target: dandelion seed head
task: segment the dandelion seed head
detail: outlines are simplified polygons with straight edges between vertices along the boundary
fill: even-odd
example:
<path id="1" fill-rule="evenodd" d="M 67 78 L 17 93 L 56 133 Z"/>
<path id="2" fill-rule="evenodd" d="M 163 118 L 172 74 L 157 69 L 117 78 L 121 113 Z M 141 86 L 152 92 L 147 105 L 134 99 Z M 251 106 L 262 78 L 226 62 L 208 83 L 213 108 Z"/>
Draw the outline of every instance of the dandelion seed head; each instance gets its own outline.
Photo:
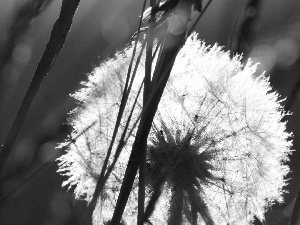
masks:
<path id="1" fill-rule="evenodd" d="M 209 46 L 197 39 L 195 32 L 189 37 L 177 56 L 171 75 L 159 105 L 148 140 L 148 165 L 152 169 L 147 171 L 149 180 L 147 189 L 151 194 L 151 187 L 155 181 L 155 176 L 169 164 L 168 182 L 165 184 L 163 193 L 150 220 L 155 224 L 166 224 L 172 214 L 172 202 L 175 196 L 173 188 L 182 188 L 181 194 L 187 209 L 182 220 L 188 223 L 193 205 L 202 205 L 204 209 L 198 209 L 198 224 L 203 224 L 211 217 L 214 223 L 219 225 L 228 224 L 234 225 L 251 224 L 254 216 L 264 221 L 264 213 L 275 202 L 282 202 L 283 189 L 286 184 L 286 176 L 289 171 L 286 162 L 291 151 L 292 144 L 290 140 L 292 134 L 285 131 L 286 123 L 280 121 L 285 114 L 278 100 L 278 94 L 273 92 L 265 75 L 254 76 L 257 66 L 249 60 L 244 66 L 241 62 L 241 56 L 232 57 L 218 45 Z M 74 127 L 70 138 L 76 142 L 67 141 L 60 145 L 67 147 L 67 153 L 59 158 L 59 172 L 68 178 L 62 185 L 75 186 L 74 197 L 90 201 L 111 139 L 125 83 L 126 75 L 132 52 L 132 47 L 116 54 L 115 57 L 104 62 L 89 75 L 88 81 L 83 83 L 85 87 L 72 95 L 81 105 L 72 112 L 69 123 Z M 135 130 L 134 125 L 141 111 L 142 101 L 140 96 L 132 117 L 128 130 L 133 129 L 133 133 L 129 137 L 116 166 L 105 187 L 104 197 L 99 198 L 97 207 L 102 209 L 102 213 L 94 214 L 94 224 L 99 224 L 102 219 L 111 217 L 115 206 L 121 183 L 134 139 Z M 144 66 L 142 62 L 139 67 L 117 136 L 116 144 L 119 141 L 136 94 L 144 75 Z M 137 179 L 124 212 L 124 218 L 131 219 L 137 216 Z M 112 151 L 114 156 L 116 143 Z M 151 195 L 146 195 L 147 202 Z M 108 163 L 112 162 L 112 156 Z"/>

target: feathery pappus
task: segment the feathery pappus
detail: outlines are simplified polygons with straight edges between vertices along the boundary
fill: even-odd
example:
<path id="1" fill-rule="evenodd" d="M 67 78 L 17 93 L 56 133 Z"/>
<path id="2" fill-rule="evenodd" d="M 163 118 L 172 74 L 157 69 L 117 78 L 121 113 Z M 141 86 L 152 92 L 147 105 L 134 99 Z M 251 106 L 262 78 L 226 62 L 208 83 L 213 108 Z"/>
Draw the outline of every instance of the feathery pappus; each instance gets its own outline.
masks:
<path id="1" fill-rule="evenodd" d="M 289 171 L 287 162 L 292 151 L 292 135 L 286 131 L 286 122 L 280 121 L 285 114 L 282 108 L 276 92 L 272 92 L 268 79 L 264 74 L 256 75 L 256 65 L 248 61 L 244 66 L 239 55 L 232 57 L 218 45 L 208 46 L 197 38 L 197 34 L 193 33 L 187 40 L 178 54 L 164 93 L 158 107 L 147 142 L 146 185 L 145 203 L 148 204 L 156 183 L 165 172 L 165 177 L 161 195 L 149 220 L 156 225 L 172 224 L 227 225 L 252 225 L 254 216 L 263 221 L 265 212 L 276 202 L 283 202 L 284 187 L 287 182 L 286 176 Z M 113 132 L 127 72 L 131 59 L 133 46 L 131 46 L 103 63 L 90 74 L 83 88 L 72 96 L 82 104 L 74 110 L 70 122 L 73 128 L 70 139 L 72 143 L 68 140 L 60 145 L 67 147 L 66 153 L 59 158 L 59 173 L 67 177 L 64 186 L 74 187 L 75 198 L 91 201 L 100 172 Z M 142 96 L 134 109 L 128 128 L 132 133 L 127 132 L 127 141 L 98 201 L 93 217 L 93 225 L 101 225 L 112 218 L 120 188 L 135 137 L 136 123 L 142 109 Z M 120 141 L 127 120 L 129 116 L 141 83 L 144 77 L 145 65 L 140 63 L 137 72 L 117 135 L 116 142 Z M 138 178 L 136 178 L 122 218 L 129 224 L 136 224 L 137 206 Z M 113 156 L 110 156 L 109 163 L 113 162 Z M 146 59 L 143 53 L 141 62 Z M 113 153 L 118 151 L 115 145 Z M 137 50 L 142 48 L 140 43 Z M 137 56 L 133 59 L 136 63 Z"/>

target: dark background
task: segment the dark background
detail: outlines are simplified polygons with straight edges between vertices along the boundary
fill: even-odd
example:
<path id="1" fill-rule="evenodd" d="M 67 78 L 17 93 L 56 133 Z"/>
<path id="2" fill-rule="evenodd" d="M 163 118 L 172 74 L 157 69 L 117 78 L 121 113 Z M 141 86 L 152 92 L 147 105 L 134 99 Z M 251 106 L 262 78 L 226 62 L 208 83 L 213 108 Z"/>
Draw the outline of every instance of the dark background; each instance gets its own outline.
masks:
<path id="1" fill-rule="evenodd" d="M 77 224 L 82 215 L 85 202 L 73 201 L 72 191 L 67 192 L 67 188 L 61 188 L 61 184 L 64 179 L 56 173 L 57 167 L 55 159 L 62 154 L 61 150 L 55 148 L 58 142 L 62 142 L 70 131 L 70 127 L 65 124 L 67 115 L 76 105 L 74 101 L 69 95 L 80 88 L 80 81 L 85 80 L 87 74 L 105 58 L 112 55 L 116 49 L 121 49 L 138 27 L 139 14 L 142 7 L 142 0 L 82 0 L 64 46 L 53 69 L 45 79 L 35 99 L 17 142 L 6 166 L 6 173 L 11 174 L 11 178 L 1 186 L 4 192 L 9 194 L 5 201 L 0 202 L 0 224 L 7 225 L 52 225 Z M 297 82 L 300 78 L 300 0 L 262 0 L 256 11 L 248 11 L 248 15 L 256 12 L 257 18 L 247 29 L 251 31 L 246 42 L 245 54 L 260 62 L 259 71 L 266 71 L 266 76 L 270 77 L 272 87 L 279 92 L 282 98 L 287 98 L 283 105 L 288 103 L 292 115 L 287 117 L 288 122 L 287 127 L 288 131 L 294 133 L 294 152 L 289 163 L 292 171 L 289 175 L 288 187 L 289 193 L 285 195 L 285 204 L 276 205 L 266 214 L 267 218 L 266 225 L 286 225 L 292 209 L 299 181 L 300 161 L 299 147 L 300 125 L 300 96 L 297 90 Z M 3 53 L 9 46 L 9 32 L 14 23 L 17 10 L 24 4 L 25 0 L 0 0 L 0 54 L 2 58 L 0 76 L 0 144 L 3 144 L 13 119 L 31 80 L 37 65 L 49 38 L 52 27 L 60 12 L 61 0 L 52 0 L 46 9 L 37 17 L 29 23 L 29 27 L 22 34 L 18 35 L 14 44 L 11 57 L 3 60 Z M 235 28 L 237 23 L 241 18 L 244 7 L 248 0 L 214 0 L 196 28 L 200 38 L 210 44 L 217 42 L 227 50 L 230 50 L 230 39 L 235 36 Z M 34 174 L 30 179 L 26 179 L 30 174 Z"/>

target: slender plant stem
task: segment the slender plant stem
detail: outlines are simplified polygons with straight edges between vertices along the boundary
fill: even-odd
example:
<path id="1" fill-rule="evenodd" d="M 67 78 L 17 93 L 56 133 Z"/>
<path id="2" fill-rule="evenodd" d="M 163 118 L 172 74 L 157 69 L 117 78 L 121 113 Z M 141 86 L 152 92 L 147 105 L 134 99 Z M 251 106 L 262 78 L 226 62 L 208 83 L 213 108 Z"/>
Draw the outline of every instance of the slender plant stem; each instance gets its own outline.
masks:
<path id="1" fill-rule="evenodd" d="M 0 176 L 3 176 L 4 169 L 7 159 L 16 140 L 19 134 L 28 112 L 33 101 L 43 80 L 52 68 L 56 60 L 61 49 L 64 45 L 67 35 L 70 29 L 72 24 L 73 18 L 78 7 L 80 0 L 63 0 L 59 17 L 55 23 L 53 27 L 49 41 L 38 65 L 32 80 L 23 100 L 11 127 L 0 153 Z"/>
<path id="2" fill-rule="evenodd" d="M 157 110 L 157 108 L 168 79 L 176 57 L 181 47 L 185 40 L 187 23 L 181 27 L 181 33 L 179 35 L 175 35 L 170 32 L 167 33 L 166 39 L 161 56 L 158 63 L 160 66 L 156 67 L 154 73 L 160 75 L 157 83 L 151 90 L 151 95 L 149 98 L 149 103 L 146 108 L 144 108 L 139 126 L 125 173 L 122 185 L 117 202 L 116 206 L 111 223 L 113 225 L 118 225 L 122 217 L 129 195 L 131 191 L 136 174 L 141 161 L 141 149 L 146 145 L 149 132 L 151 128 L 153 119 Z M 185 12 L 185 16 L 190 19 L 191 11 L 191 2 L 181 1 L 179 5 L 181 12 Z M 188 18 L 186 21 L 188 22 Z"/>
<path id="3" fill-rule="evenodd" d="M 92 218 L 93 212 L 96 206 L 99 196 L 102 191 L 106 181 L 108 178 L 114 166 L 115 162 L 110 166 L 107 171 L 108 162 L 112 152 L 113 146 L 121 121 L 131 88 L 137 69 L 143 50 L 145 45 L 143 44 L 142 48 L 134 69 L 133 73 L 131 78 L 131 72 L 136 52 L 137 46 L 137 42 L 138 38 L 137 36 L 135 43 L 131 59 L 127 73 L 125 85 L 123 92 L 120 106 L 117 118 L 112 137 L 112 139 L 108 148 L 107 154 L 102 167 L 99 178 L 98 178 L 95 190 L 93 194 L 93 197 L 91 201 L 85 211 L 85 214 L 81 223 L 81 224 L 86 225 L 92 224 Z M 125 129 L 122 136 L 122 139 L 119 144 L 117 148 L 120 152 L 124 144 L 120 143 L 124 141 L 125 134 L 127 129 Z M 140 20 L 137 35 L 139 36 L 141 26 L 142 22 L 142 17 Z M 144 2 L 142 8 L 142 12 L 145 10 L 146 0 Z M 118 156 L 115 156 L 117 161 Z"/>
<path id="4" fill-rule="evenodd" d="M 131 112 L 128 118 L 121 137 L 117 147 L 113 162 L 112 162 L 105 172 L 103 168 L 99 177 L 97 183 L 93 196 L 93 197 L 86 210 L 85 215 L 82 221 L 82 224 L 87 225 L 92 223 L 91 218 L 92 220 L 92 215 L 93 211 L 95 208 L 98 198 L 99 195 L 103 189 L 106 182 L 112 172 L 124 145 L 126 145 L 128 139 L 132 134 L 133 130 L 137 125 L 140 119 L 140 116 L 137 118 L 131 129 L 128 133 L 126 138 L 125 140 L 125 135 L 131 119 L 131 115 L 132 115 L 140 93 L 141 91 L 142 86 L 144 82 L 142 82 L 142 83 L 137 94 L 135 101 L 132 107 Z M 137 59 L 135 67 L 133 73 L 132 77 L 134 77 L 137 71 L 137 68 L 145 45 L 145 41 L 141 46 L 141 51 Z M 157 47 L 154 52 L 152 57 L 152 61 L 156 54 L 158 49 L 158 47 Z M 149 104 L 147 100 L 146 105 Z"/>
<path id="5" fill-rule="evenodd" d="M 132 187 L 133 183 L 135 177 L 140 163 L 141 155 L 141 151 L 139 151 L 146 143 L 153 119 L 160 97 L 158 92 L 156 95 L 152 96 L 150 103 L 151 107 L 148 107 L 142 118 L 136 137 L 133 147 L 125 174 L 120 192 L 112 221 L 112 224 L 119 224 Z"/>
<path id="6" fill-rule="evenodd" d="M 154 32 L 152 24 L 155 23 L 155 14 L 151 13 L 151 17 L 149 21 L 149 27 L 146 36 L 146 45 L 147 43 L 146 51 L 145 74 L 144 84 L 143 107 L 145 107 L 150 95 L 151 91 L 151 79 L 152 63 L 153 59 L 152 56 L 152 52 L 154 36 Z M 145 143 L 141 150 L 142 151 L 141 156 L 141 161 L 139 171 L 139 178 L 138 201 L 138 213 L 137 220 L 139 224 L 142 221 L 144 212 L 145 196 L 145 188 L 146 184 L 145 184 L 146 162 L 146 157 L 147 143 Z M 155 5 L 156 5 L 156 1 L 154 0 L 150 0 L 150 7 L 152 7 L 152 12 Z"/>
<path id="7" fill-rule="evenodd" d="M 131 73 L 132 67 L 136 52 L 137 46 L 137 39 L 134 46 L 134 47 L 132 56 L 127 73 L 124 90 L 122 95 L 121 102 L 118 113 L 112 136 L 109 147 L 108 146 L 107 154 L 105 159 L 100 173 L 99 180 L 103 179 L 104 176 L 108 165 L 109 158 L 110 158 L 113 147 L 117 134 L 121 121 L 123 114 L 128 98 L 131 89 L 131 85 L 134 79 L 134 75 L 132 75 L 131 81 L 129 84 Z M 141 20 L 140 22 L 139 28 L 140 30 Z M 143 47 L 140 54 L 141 55 L 142 53 Z"/>
<path id="8" fill-rule="evenodd" d="M 127 120 L 126 126 L 125 126 L 120 140 L 115 154 L 115 158 L 112 164 L 107 169 L 108 163 L 112 150 L 112 142 L 110 145 L 105 159 L 104 164 L 102 167 L 100 175 L 97 180 L 97 182 L 95 190 L 93 194 L 93 197 L 87 208 L 86 208 L 84 217 L 82 221 L 82 224 L 87 225 L 92 224 L 92 216 L 93 212 L 95 209 L 98 199 L 102 191 L 107 180 L 110 175 L 119 156 L 123 147 L 126 143 L 124 141 L 128 126 L 129 126 L 129 121 L 130 121 L 141 90 L 142 85 L 142 83 L 138 93 L 137 94 L 135 101 L 132 107 L 131 112 Z M 130 86 L 132 85 L 133 79 L 137 71 L 138 65 L 142 55 L 143 50 L 145 46 L 145 43 L 143 43 L 140 54 L 139 55 L 133 72 L 132 79 Z M 120 105 L 120 108 L 119 113 L 121 112 L 123 114 L 125 108 L 125 104 L 124 106 Z M 122 99 L 125 94 L 127 100 L 128 96 L 127 94 L 128 93 L 124 92 L 123 93 Z M 115 126 L 120 125 L 121 119 L 120 117 L 120 121 L 117 121 Z M 117 132 L 115 127 L 114 133 Z M 116 137 L 116 133 L 115 134 L 115 139 Z"/>

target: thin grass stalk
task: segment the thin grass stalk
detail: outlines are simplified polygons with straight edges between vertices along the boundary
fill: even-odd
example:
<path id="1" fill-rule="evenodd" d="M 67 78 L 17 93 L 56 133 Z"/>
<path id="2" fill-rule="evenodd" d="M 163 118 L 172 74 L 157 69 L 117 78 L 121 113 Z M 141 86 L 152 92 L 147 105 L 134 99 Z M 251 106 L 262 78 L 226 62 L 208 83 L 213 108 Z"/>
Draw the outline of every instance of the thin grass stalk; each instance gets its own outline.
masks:
<path id="1" fill-rule="evenodd" d="M 133 112 L 136 102 L 135 102 L 129 117 L 127 121 L 126 125 L 122 134 L 121 140 L 120 141 L 116 150 L 116 153 L 114 159 L 112 163 L 108 168 L 106 173 L 105 174 L 103 180 L 102 178 L 100 185 L 99 183 L 99 188 L 100 192 L 102 191 L 106 182 L 113 170 L 116 163 L 118 159 L 122 149 L 126 144 L 128 140 L 128 138 L 125 139 L 126 132 L 124 131 L 128 128 L 130 120 L 131 120 L 131 116 Z M 135 127 L 137 124 L 140 118 L 139 116 L 135 122 L 133 127 Z M 132 128 L 129 133 L 128 135 L 129 137 L 132 133 L 134 128 Z"/>
<path id="2" fill-rule="evenodd" d="M 129 195 L 131 191 L 134 180 L 137 173 L 137 170 L 140 164 L 141 157 L 141 153 L 140 149 L 146 145 L 149 132 L 151 128 L 153 119 L 157 109 L 160 100 L 168 79 L 176 57 L 182 44 L 184 43 L 186 32 L 184 32 L 178 35 L 174 35 L 167 32 L 166 43 L 171 43 L 175 44 L 167 48 L 165 44 L 163 48 L 161 60 L 162 67 L 160 67 L 159 71 L 154 71 L 154 74 L 160 74 L 158 85 L 154 86 L 156 87 L 152 89 L 151 97 L 149 99 L 149 105 L 145 108 L 143 110 L 142 116 L 133 146 L 132 150 L 127 167 L 125 173 L 122 185 L 117 202 L 111 223 L 113 225 L 118 225 L 122 217 Z M 191 16 L 190 15 L 191 6 L 190 3 L 185 3 L 190 5 L 183 10 L 189 9 L 187 15 Z M 154 91 L 155 88 L 158 91 Z M 186 30 L 186 24 L 185 27 Z"/>
<path id="3" fill-rule="evenodd" d="M 153 59 L 152 58 L 152 52 L 154 36 L 153 22 L 154 24 L 156 20 L 155 18 L 155 14 L 151 13 L 151 17 L 149 21 L 149 27 L 146 36 L 146 45 L 147 43 L 146 51 L 145 68 L 144 89 L 143 102 L 143 106 L 144 108 L 151 92 L 151 81 L 152 63 Z M 145 144 L 142 148 L 140 168 L 139 169 L 139 178 L 138 201 L 138 212 L 137 219 L 138 223 L 142 222 L 144 212 L 145 196 L 145 188 L 146 184 L 145 183 L 146 161 L 146 154 L 147 144 Z M 156 5 L 156 1 L 154 0 L 150 0 L 150 7 L 152 7 L 152 12 L 155 5 Z"/>
<path id="4" fill-rule="evenodd" d="M 133 147 L 125 174 L 120 193 L 118 199 L 114 214 L 112 221 L 112 224 L 118 224 L 121 218 L 131 190 L 133 183 L 135 177 L 140 163 L 141 156 L 139 150 L 145 145 L 152 123 L 157 107 L 167 80 L 168 79 L 163 79 L 166 81 L 160 85 L 159 91 L 155 93 L 151 96 L 149 104 L 143 112 L 142 117 L 143 119 L 139 126 Z M 168 77 L 168 75 L 164 75 Z M 171 71 L 166 71 L 169 72 Z"/>
<path id="5" fill-rule="evenodd" d="M 126 143 L 128 139 L 127 138 L 124 142 L 126 131 L 128 127 L 135 104 L 133 105 L 132 111 L 128 119 L 124 130 L 122 134 L 121 139 L 118 145 L 114 159 L 112 163 L 108 168 L 106 172 L 102 176 L 100 180 L 100 176 L 97 181 L 96 187 L 91 201 L 87 207 L 85 211 L 84 217 L 81 223 L 81 224 L 86 225 L 92 224 L 92 216 L 96 206 L 99 197 L 104 187 L 107 180 L 112 172 L 120 154 L 122 149 Z M 129 135 L 131 135 L 133 130 L 132 128 Z M 137 123 L 139 119 L 135 122 Z"/>
<path id="6" fill-rule="evenodd" d="M 137 47 L 138 39 L 142 22 L 142 18 L 140 18 L 140 20 L 137 35 L 138 35 L 136 39 L 135 43 L 131 60 L 128 68 L 125 85 L 122 96 L 120 107 L 118 113 L 117 118 L 112 137 L 109 147 L 107 152 L 108 152 L 103 164 L 100 175 L 99 179 L 103 177 L 105 173 L 107 166 L 115 140 L 117 133 L 123 114 L 131 88 L 131 86 L 133 82 L 135 74 L 133 72 L 133 75 L 130 84 L 129 83 L 132 67 Z M 146 0 L 144 0 L 144 3 L 142 9 L 142 13 L 145 9 L 146 3 Z M 139 56 L 140 58 L 143 50 L 143 47 L 141 51 Z M 136 63 L 136 69 L 138 64 L 139 63 Z"/>
<path id="7" fill-rule="evenodd" d="M 120 124 L 121 120 L 129 94 L 129 93 L 124 91 L 122 95 L 122 99 L 121 104 L 119 109 L 118 116 L 114 130 L 114 136 L 110 144 L 104 163 L 102 167 L 101 172 L 98 178 L 95 190 L 91 201 L 87 207 L 84 218 L 81 224 L 88 225 L 92 223 L 92 215 L 97 203 L 98 198 L 103 189 L 104 186 L 108 178 L 111 173 L 124 145 L 126 144 L 124 141 L 125 135 L 134 109 L 137 102 L 137 99 L 140 93 L 142 85 L 141 85 L 132 108 L 125 127 L 122 134 L 121 139 L 118 145 L 114 161 L 107 171 L 107 168 L 109 159 L 111 155 L 114 139 L 116 138 L 117 130 Z M 130 92 L 130 90 L 142 55 L 143 50 L 145 46 L 145 41 L 142 46 L 141 50 L 136 62 L 131 81 L 128 88 Z M 132 65 L 133 59 L 130 64 Z M 122 106 L 122 101 L 124 105 Z M 134 58 L 134 55 L 131 57 Z M 129 82 L 129 77 L 128 80 Z M 119 122 L 118 120 L 119 117 Z"/>
<path id="8" fill-rule="evenodd" d="M 144 44 L 142 47 L 136 63 L 134 71 L 132 76 L 130 80 L 130 76 L 137 48 L 137 43 L 138 37 L 135 42 L 135 43 L 131 60 L 127 71 L 126 80 L 124 88 L 122 95 L 121 102 L 118 113 L 117 118 L 112 137 L 102 168 L 100 173 L 92 199 L 85 211 L 85 214 L 81 224 L 86 224 L 84 225 L 92 224 L 92 216 L 94 209 L 95 209 L 99 194 L 102 192 L 104 186 L 107 179 L 111 172 L 106 173 L 109 159 L 111 155 L 112 149 L 114 144 L 118 129 L 120 125 L 123 114 L 128 98 L 135 75 L 141 57 L 143 52 Z M 142 22 L 142 17 L 139 23 L 138 31 L 138 35 L 139 35 Z M 142 7 L 142 12 L 145 10 L 146 0 L 144 0 L 144 3 Z M 125 128 L 124 132 L 127 130 Z"/>
<path id="9" fill-rule="evenodd" d="M 179 35 L 176 37 L 170 33 L 166 33 L 166 43 L 170 42 L 177 38 L 176 45 L 169 49 L 166 49 L 164 43 L 163 45 L 161 55 L 163 57 L 159 57 L 159 62 L 163 62 L 161 67 L 156 67 L 154 73 L 152 83 L 152 87 L 154 84 L 156 74 L 160 75 L 159 82 L 155 82 L 155 86 L 151 90 L 151 95 L 149 98 L 149 104 L 143 109 L 142 118 L 145 117 L 145 120 L 140 123 L 127 167 L 125 173 L 122 185 L 115 210 L 111 222 L 112 225 L 117 225 L 120 221 L 126 205 L 139 165 L 141 157 L 139 150 L 147 141 L 147 139 L 156 110 L 165 86 L 169 76 L 176 57 L 181 47 L 185 41 L 185 34 Z M 203 14 L 206 10 L 212 1 L 210 0 L 202 11 L 201 16 L 197 20 L 193 27 L 189 31 L 188 35 L 190 35 L 197 22 L 200 20 Z M 152 108 L 148 109 L 149 105 Z"/>
<path id="10" fill-rule="evenodd" d="M 151 86 L 151 90 L 158 86 L 159 80 L 158 82 L 159 78 L 159 74 L 160 76 L 159 71 L 161 70 L 162 52 L 165 50 L 163 49 L 165 48 L 161 47 L 159 53 L 156 65 L 155 66 L 155 67 L 152 79 Z M 165 46 L 167 34 L 167 32 L 165 29 L 163 36 L 162 35 L 162 40 L 158 40 L 160 41 L 162 46 L 164 46 Z"/>
<path id="11" fill-rule="evenodd" d="M 135 122 L 133 126 L 128 134 L 127 138 L 125 140 L 126 130 L 127 130 L 133 114 L 134 109 L 142 87 L 142 83 L 137 94 L 137 95 L 134 103 L 131 110 L 130 114 L 128 118 L 125 126 L 120 141 L 116 150 L 116 153 L 113 161 L 106 174 L 105 175 L 104 180 L 103 182 L 105 183 L 113 169 L 121 153 L 122 149 L 127 142 L 137 124 L 140 119 L 141 114 Z"/>
<path id="12" fill-rule="evenodd" d="M 130 120 L 131 122 L 131 117 L 132 115 L 140 93 L 142 85 L 141 86 L 135 100 L 125 126 L 115 154 L 114 160 L 110 166 L 108 168 L 106 172 L 101 179 L 99 177 L 98 179 L 96 187 L 94 192 L 93 197 L 86 211 L 83 223 L 87 225 L 92 223 L 91 218 L 92 220 L 92 215 L 97 203 L 98 197 L 102 191 L 107 180 L 112 172 L 120 154 L 122 149 L 126 143 L 128 139 L 129 138 L 125 139 L 126 132 L 129 125 Z M 131 135 L 133 131 L 133 128 L 129 131 L 129 135 Z M 134 125 L 135 126 L 132 127 L 135 127 L 139 119 L 139 117 Z"/>
<path id="13" fill-rule="evenodd" d="M 115 154 L 114 159 L 112 163 L 108 168 L 105 174 L 101 179 L 99 177 L 100 182 L 98 187 L 98 189 L 96 185 L 96 189 L 94 195 L 95 196 L 99 196 L 99 195 L 103 189 L 106 182 L 112 172 L 120 154 L 122 149 L 127 142 L 129 138 L 132 134 L 133 130 L 136 126 L 139 120 L 141 115 L 138 117 L 133 125 L 133 127 L 129 132 L 124 142 L 124 140 L 126 133 L 126 131 L 129 125 L 130 120 L 131 122 L 131 117 L 141 90 L 144 81 L 143 81 L 140 87 L 136 97 L 130 113 L 129 118 L 128 118 L 123 132 Z M 152 57 L 152 62 L 158 50 L 158 46 L 157 46 Z M 85 220 L 91 217 L 91 214 L 90 217 L 85 217 L 84 221 Z M 136 72 L 136 68 L 135 70 L 134 74 Z M 148 103 L 147 101 L 146 106 Z M 97 200 L 96 198 L 94 201 Z M 135 64 L 138 65 L 138 64 L 139 63 Z M 95 201 L 94 205 L 96 203 Z"/>
<path id="14" fill-rule="evenodd" d="M 72 24 L 73 18 L 78 7 L 80 0 L 63 0 L 59 17 L 56 21 L 51 32 L 50 38 L 45 50 L 39 63 L 29 87 L 22 102 L 20 107 L 14 120 L 8 134 L 0 153 L 0 175 L 3 180 L 3 173 L 5 165 L 10 154 L 12 148 L 18 136 L 26 117 L 32 103 L 34 99 L 43 80 L 52 68 L 57 58 L 60 51 L 64 45 L 67 35 L 70 29 Z"/>
<path id="15" fill-rule="evenodd" d="M 140 119 L 140 115 L 137 119 L 133 125 L 133 127 L 129 132 L 127 137 L 124 142 L 124 140 L 129 123 L 131 121 L 131 117 L 141 90 L 143 83 L 143 81 L 136 96 L 136 97 L 130 113 L 129 118 L 128 118 L 123 132 L 115 154 L 114 159 L 112 163 L 108 168 L 105 174 L 105 171 L 99 176 L 93 198 L 86 211 L 85 216 L 82 222 L 83 224 L 87 224 L 91 223 L 90 218 L 91 220 L 92 215 L 88 213 L 92 213 L 94 208 L 95 208 L 97 201 L 97 199 L 99 195 L 103 189 L 106 182 L 112 172 L 120 154 L 123 147 L 127 142 L 129 137 L 132 135 L 133 129 L 137 124 Z M 133 74 L 135 74 L 137 70 L 137 66 L 138 66 L 141 55 L 138 58 Z M 157 47 L 152 57 L 152 61 L 153 60 L 157 52 L 158 48 L 159 47 Z M 90 206 L 92 208 L 88 209 Z M 143 52 L 143 48 L 142 46 L 142 50 Z"/>
<path id="16" fill-rule="evenodd" d="M 106 171 L 108 163 L 108 161 L 111 155 L 112 149 L 114 144 L 118 129 L 120 125 L 123 114 L 130 92 L 139 63 L 145 46 L 145 43 L 143 43 L 139 56 L 138 56 L 136 64 L 131 78 L 130 83 L 129 82 L 129 80 L 133 62 L 134 54 L 133 54 L 129 67 L 127 75 L 127 78 L 126 82 L 122 96 L 120 107 L 119 109 L 117 118 L 112 137 L 112 139 L 109 146 L 106 157 L 103 164 L 99 178 L 100 179 L 102 179 Z M 128 88 L 128 83 L 129 83 L 129 87 Z"/>

